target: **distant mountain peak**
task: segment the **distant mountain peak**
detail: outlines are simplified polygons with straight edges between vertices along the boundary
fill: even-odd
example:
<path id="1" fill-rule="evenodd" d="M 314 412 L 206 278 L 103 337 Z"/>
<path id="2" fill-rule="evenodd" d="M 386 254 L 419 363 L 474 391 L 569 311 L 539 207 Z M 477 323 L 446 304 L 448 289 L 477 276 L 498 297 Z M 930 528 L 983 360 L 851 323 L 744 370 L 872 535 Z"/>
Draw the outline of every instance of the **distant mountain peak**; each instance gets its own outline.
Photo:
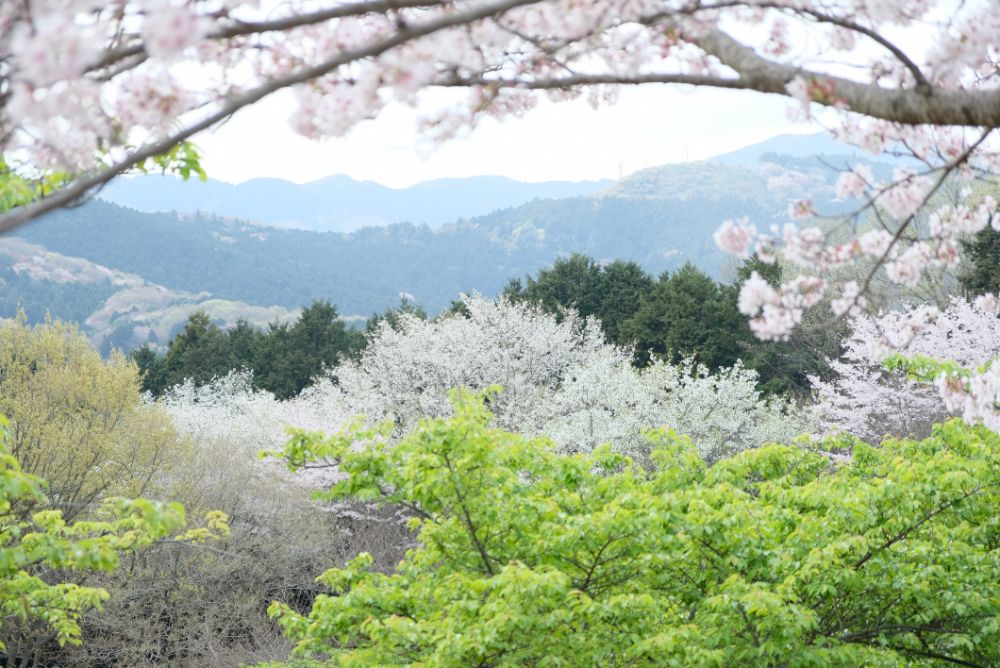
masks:
<path id="1" fill-rule="evenodd" d="M 209 179 L 205 184 L 185 182 L 172 177 L 142 176 L 116 179 L 101 193 L 102 199 L 145 212 L 203 212 L 277 226 L 320 231 L 349 231 L 368 226 L 382 226 L 398 222 L 409 222 L 437 227 L 459 219 L 482 215 L 498 209 L 521 205 L 536 199 L 559 199 L 592 194 L 611 184 L 609 180 L 572 182 L 560 181 L 529 183 L 494 175 L 438 179 L 421 182 L 407 188 L 392 188 L 370 181 L 359 181 L 345 175 L 332 175 L 309 183 L 299 184 L 276 178 L 258 178 L 235 185 Z"/>

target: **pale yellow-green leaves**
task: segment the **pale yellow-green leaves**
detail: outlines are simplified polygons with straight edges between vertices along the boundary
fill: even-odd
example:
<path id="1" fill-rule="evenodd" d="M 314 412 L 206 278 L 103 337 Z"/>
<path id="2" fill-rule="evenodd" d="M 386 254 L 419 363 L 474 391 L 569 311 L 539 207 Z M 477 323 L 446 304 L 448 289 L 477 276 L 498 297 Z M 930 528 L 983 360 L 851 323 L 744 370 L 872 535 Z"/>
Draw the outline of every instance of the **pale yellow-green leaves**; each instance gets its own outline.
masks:
<path id="1" fill-rule="evenodd" d="M 419 520 L 418 544 L 390 575 L 371 571 L 365 555 L 319 579 L 332 590 L 303 615 L 278 602 L 270 608 L 301 655 L 345 666 L 768 666 L 807 667 L 1000 665 L 1000 520 L 1000 436 L 955 420 L 939 426 L 925 441 L 887 441 L 877 448 L 843 437 L 812 445 L 768 445 L 707 466 L 690 440 L 667 431 L 652 433 L 653 465 L 644 469 L 602 447 L 587 457 L 558 454 L 549 442 L 494 429 L 481 397 L 454 395 L 456 417 L 425 421 L 392 448 L 362 431 L 325 438 L 297 433 L 288 450 L 294 468 L 323 460 L 337 465 L 345 478 L 328 489 L 329 498 L 360 497 L 405 508 Z"/>

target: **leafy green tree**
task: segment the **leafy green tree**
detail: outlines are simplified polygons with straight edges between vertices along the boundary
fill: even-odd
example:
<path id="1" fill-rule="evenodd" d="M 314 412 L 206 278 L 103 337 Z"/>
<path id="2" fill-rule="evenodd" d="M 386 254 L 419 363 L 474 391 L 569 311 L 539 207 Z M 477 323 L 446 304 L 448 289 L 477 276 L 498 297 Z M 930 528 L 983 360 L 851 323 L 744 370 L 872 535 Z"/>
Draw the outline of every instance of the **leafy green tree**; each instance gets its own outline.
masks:
<path id="1" fill-rule="evenodd" d="M 169 388 L 190 380 L 196 385 L 202 385 L 235 369 L 252 369 L 255 387 L 268 390 L 283 400 L 297 395 L 319 374 L 362 348 L 365 340 L 364 334 L 348 326 L 328 301 L 317 301 L 303 310 L 295 324 L 273 322 L 265 332 L 242 320 L 229 330 L 223 330 L 200 311 L 191 315 L 182 331 L 169 342 L 166 355 L 162 357 L 149 348 L 141 348 L 133 353 L 132 358 L 143 374 L 143 389 L 159 396 Z"/>
<path id="2" fill-rule="evenodd" d="M 593 258 L 576 252 L 568 258 L 558 258 L 551 268 L 539 271 L 536 279 L 529 276 L 522 297 L 540 306 L 549 313 L 557 313 L 560 309 L 573 308 L 583 317 L 594 316 L 600 311 L 602 274 L 601 268 Z"/>
<path id="3" fill-rule="evenodd" d="M 169 387 L 191 379 L 198 385 L 224 375 L 234 367 L 230 344 L 225 332 L 216 324 L 211 321 L 207 313 L 203 311 L 196 311 L 189 316 L 185 328 L 170 341 L 164 360 L 164 379 L 165 387 Z"/>
<path id="4" fill-rule="evenodd" d="M 557 455 L 546 441 L 493 429 L 482 397 L 456 396 L 454 418 L 428 420 L 394 447 L 373 433 L 293 434 L 283 454 L 291 469 L 328 462 L 346 475 L 325 494 L 330 499 L 352 498 L 409 508 L 419 540 L 393 573 L 372 572 L 367 554 L 320 576 L 332 595 L 320 596 L 306 615 L 277 602 L 270 609 L 301 656 L 331 660 L 339 666 L 656 666 L 919 667 L 1000 665 L 1000 535 L 995 512 L 1000 499 L 1000 435 L 955 420 L 938 426 L 926 441 L 892 440 L 877 448 L 843 438 L 823 441 L 826 451 L 853 450 L 853 457 L 835 464 L 827 453 L 795 446 L 768 445 L 707 467 L 689 440 L 666 431 L 653 432 L 654 464 L 646 470 L 604 448 L 588 456 Z"/>
<path id="5" fill-rule="evenodd" d="M 262 349 L 266 344 L 266 334 L 259 328 L 254 326 L 244 319 L 239 319 L 235 326 L 226 332 L 232 362 L 236 368 L 242 368 L 253 369 L 256 365 Z"/>
<path id="6" fill-rule="evenodd" d="M 302 311 L 298 320 L 291 326 L 284 324 L 273 324 L 262 339 L 258 356 L 252 366 L 256 371 L 255 385 L 271 392 L 280 399 L 286 399 L 297 395 L 320 373 L 335 366 L 341 359 L 352 354 L 362 346 L 363 334 L 348 327 L 338 314 L 336 308 L 327 301 L 317 301 Z"/>
<path id="7" fill-rule="evenodd" d="M 638 312 L 644 300 L 648 298 L 654 287 L 654 280 L 636 263 L 617 260 L 602 268 L 600 308 L 595 315 L 600 319 L 606 335 L 610 341 L 621 344 L 630 343 L 623 329 L 623 325 Z"/>
<path id="8" fill-rule="evenodd" d="M 161 408 L 142 404 L 138 369 L 117 352 L 105 361 L 93 348 L 75 326 L 56 321 L 29 327 L 22 317 L 0 325 L 0 411 L 10 419 L 12 426 L 6 446 L 26 472 L 47 480 L 49 501 L 70 520 L 86 514 L 86 510 L 108 496 L 138 496 L 154 493 L 157 481 L 168 475 L 171 465 L 186 456 L 187 446 Z"/>
<path id="9" fill-rule="evenodd" d="M 158 355 L 150 346 L 144 346 L 134 350 L 129 357 L 135 364 L 142 380 L 142 391 L 156 395 L 161 394 L 166 388 L 165 367 L 162 356 Z"/>

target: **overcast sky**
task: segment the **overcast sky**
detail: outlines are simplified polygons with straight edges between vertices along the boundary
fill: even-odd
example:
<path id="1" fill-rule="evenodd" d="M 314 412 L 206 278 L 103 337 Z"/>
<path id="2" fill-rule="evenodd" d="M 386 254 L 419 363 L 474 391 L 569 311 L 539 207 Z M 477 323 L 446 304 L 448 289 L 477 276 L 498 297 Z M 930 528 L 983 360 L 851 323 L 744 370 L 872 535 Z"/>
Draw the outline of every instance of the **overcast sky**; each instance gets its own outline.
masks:
<path id="1" fill-rule="evenodd" d="M 234 183 L 257 177 L 278 177 L 302 183 L 338 173 L 399 188 L 432 178 L 480 175 L 500 175 L 526 181 L 616 178 L 649 166 L 701 159 L 783 134 L 817 132 L 817 125 L 788 121 L 788 99 L 748 92 L 646 86 L 624 91 L 618 104 L 594 110 L 585 102 L 545 103 L 522 119 L 486 120 L 469 136 L 432 147 L 420 140 L 414 124 L 421 111 L 399 106 L 390 108 L 377 119 L 363 123 L 344 138 L 314 143 L 291 132 L 287 119 L 292 105 L 290 95 L 275 97 L 243 112 L 220 129 L 195 139 L 205 152 L 205 166 L 211 177 Z"/>

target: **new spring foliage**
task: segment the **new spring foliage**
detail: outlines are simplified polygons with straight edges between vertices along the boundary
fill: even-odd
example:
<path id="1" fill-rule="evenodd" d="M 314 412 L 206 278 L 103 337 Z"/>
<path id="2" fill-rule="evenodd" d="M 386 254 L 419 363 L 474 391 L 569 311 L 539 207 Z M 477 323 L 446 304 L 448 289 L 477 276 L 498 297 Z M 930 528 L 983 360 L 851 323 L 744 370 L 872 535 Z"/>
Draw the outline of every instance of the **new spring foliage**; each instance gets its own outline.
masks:
<path id="1" fill-rule="evenodd" d="M 531 439 L 494 428 L 481 396 L 455 394 L 455 417 L 426 421 L 394 447 L 373 432 L 323 436 L 298 431 L 283 454 L 293 468 L 322 461 L 335 463 L 346 476 L 327 491 L 329 499 L 356 498 L 410 507 L 419 543 L 392 574 L 371 572 L 366 554 L 321 576 L 332 595 L 320 596 L 306 615 L 277 602 L 271 609 L 300 654 L 347 666 L 878 666 L 997 665 L 1000 661 L 1000 530 L 995 510 L 1000 499 L 1000 436 L 953 420 L 940 426 L 924 441 L 890 440 L 875 448 L 856 441 L 829 439 L 818 449 L 769 444 L 708 466 L 688 439 L 667 431 L 652 431 L 653 464 L 645 469 L 603 447 L 588 455 L 559 455 L 546 439 Z M 835 466 L 826 452 L 853 448 L 853 461 Z"/>

